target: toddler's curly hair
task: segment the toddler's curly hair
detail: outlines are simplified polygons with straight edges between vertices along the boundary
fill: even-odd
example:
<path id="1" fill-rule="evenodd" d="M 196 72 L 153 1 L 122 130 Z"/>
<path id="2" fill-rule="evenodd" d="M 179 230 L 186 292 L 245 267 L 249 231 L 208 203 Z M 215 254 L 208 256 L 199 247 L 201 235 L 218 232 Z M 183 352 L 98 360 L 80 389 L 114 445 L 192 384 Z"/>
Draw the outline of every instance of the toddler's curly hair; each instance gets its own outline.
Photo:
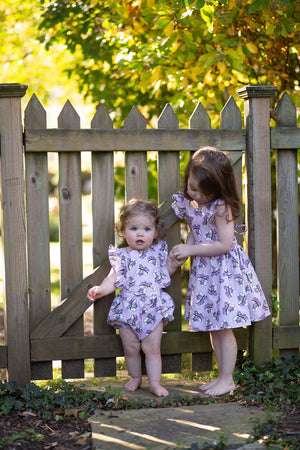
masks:
<path id="1" fill-rule="evenodd" d="M 131 217 L 136 216 L 142 214 L 151 216 L 154 220 L 156 232 L 156 237 L 153 242 L 154 243 L 164 239 L 166 234 L 166 229 L 164 223 L 159 214 L 159 210 L 157 205 L 152 201 L 135 198 L 132 198 L 130 201 L 121 207 L 119 218 L 119 222 L 116 226 L 116 230 L 118 235 L 121 239 L 119 247 L 127 246 L 127 243 L 122 234 L 125 228 L 127 220 Z"/>

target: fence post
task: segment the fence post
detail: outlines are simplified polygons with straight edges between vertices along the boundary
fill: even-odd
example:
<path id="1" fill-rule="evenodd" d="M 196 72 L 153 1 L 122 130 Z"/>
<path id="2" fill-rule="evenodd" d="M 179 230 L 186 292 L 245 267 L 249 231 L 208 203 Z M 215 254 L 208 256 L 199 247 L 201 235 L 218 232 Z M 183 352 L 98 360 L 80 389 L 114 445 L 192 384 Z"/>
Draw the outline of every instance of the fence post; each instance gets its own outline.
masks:
<path id="1" fill-rule="evenodd" d="M 25 212 L 24 201 L 24 181 L 21 110 L 21 98 L 26 94 L 27 86 L 19 84 L 0 84 L 0 124 L 1 146 L 1 165 L 2 237 L 5 265 L 4 285 L 5 321 L 5 329 L 7 350 L 7 380 L 16 382 L 18 384 L 26 384 L 30 382 L 30 358 L 27 277 L 26 246 Z"/>
<path id="2" fill-rule="evenodd" d="M 246 156 L 245 160 L 246 166 L 246 221 L 248 232 L 248 253 L 257 273 L 269 305 L 271 305 L 272 277 L 272 255 L 271 210 L 271 176 L 270 153 L 270 98 L 275 95 L 277 88 L 273 86 L 263 85 L 249 85 L 238 89 L 237 93 L 244 101 L 244 120 L 246 131 Z M 261 321 L 254 323 L 249 330 L 249 356 L 258 363 L 271 360 L 272 356 L 272 321 L 271 316 Z"/>

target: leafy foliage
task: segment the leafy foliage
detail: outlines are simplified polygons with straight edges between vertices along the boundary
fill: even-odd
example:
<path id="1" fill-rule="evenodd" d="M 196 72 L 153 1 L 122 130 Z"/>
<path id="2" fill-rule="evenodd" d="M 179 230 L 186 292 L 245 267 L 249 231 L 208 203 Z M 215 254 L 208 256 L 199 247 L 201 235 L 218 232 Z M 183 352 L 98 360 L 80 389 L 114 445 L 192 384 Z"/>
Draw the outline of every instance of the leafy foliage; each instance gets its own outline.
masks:
<path id="1" fill-rule="evenodd" d="M 241 387 L 233 394 L 235 398 L 243 399 L 249 404 L 259 406 L 263 405 L 267 409 L 279 409 L 282 411 L 291 411 L 295 405 L 299 410 L 300 404 L 300 393 L 299 389 L 300 373 L 300 364 L 299 359 L 292 358 L 288 361 L 283 358 L 274 358 L 271 362 L 267 362 L 260 365 L 254 363 L 248 359 L 239 361 L 237 365 L 237 369 L 234 375 L 235 381 Z"/>
<path id="2" fill-rule="evenodd" d="M 245 84 L 268 84 L 277 85 L 279 94 L 286 90 L 295 94 L 293 100 L 300 104 L 300 99 L 295 91 L 299 86 L 299 20 L 300 6 L 296 0 L 237 0 L 208 1 L 200 0 L 75 0 L 71 1 L 57 0 L 43 0 L 43 10 L 40 39 L 49 48 L 62 42 L 75 56 L 67 71 L 70 77 L 75 77 L 80 90 L 96 102 L 103 102 L 107 109 L 117 111 L 123 121 L 134 103 L 140 105 L 151 117 L 161 111 L 166 101 L 176 106 L 177 116 L 185 123 L 200 98 L 206 108 L 214 114 L 219 113 L 229 96 L 235 94 L 237 88 Z"/>
<path id="3" fill-rule="evenodd" d="M 69 67 L 75 56 L 66 49 L 62 43 L 53 45 L 50 52 L 47 52 L 44 45 L 39 42 L 36 35 L 40 21 L 41 7 L 39 0 L 0 0 L 0 66 L 2 83 L 19 83 L 28 85 L 27 95 L 31 96 L 34 92 L 44 104 L 66 101 L 66 99 L 70 94 L 73 100 L 78 100 L 79 94 L 76 95 L 76 83 L 68 78 L 64 70 Z M 28 101 L 28 97 L 23 100 Z"/>

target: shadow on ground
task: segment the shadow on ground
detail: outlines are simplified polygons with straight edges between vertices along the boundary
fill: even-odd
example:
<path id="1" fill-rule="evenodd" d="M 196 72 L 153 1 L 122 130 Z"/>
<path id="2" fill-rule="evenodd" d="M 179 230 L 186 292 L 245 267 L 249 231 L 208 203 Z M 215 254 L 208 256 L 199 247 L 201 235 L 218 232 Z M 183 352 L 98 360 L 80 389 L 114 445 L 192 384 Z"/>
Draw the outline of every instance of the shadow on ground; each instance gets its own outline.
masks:
<path id="1" fill-rule="evenodd" d="M 145 377 L 142 387 L 133 393 L 124 392 L 123 399 L 140 401 L 141 404 L 148 399 L 148 404 L 153 406 L 141 409 L 119 410 L 113 406 L 114 399 L 111 399 L 112 405 L 112 410 L 97 410 L 90 420 L 92 430 L 93 448 L 104 450 L 124 450 L 128 449 L 145 450 L 185 449 L 216 448 L 222 449 L 222 443 L 226 444 L 226 448 L 245 448 L 252 449 L 263 448 L 257 444 L 246 444 L 257 420 L 265 421 L 271 414 L 256 407 L 243 406 L 237 402 L 224 401 L 217 399 L 215 403 L 209 404 L 198 389 L 202 382 L 177 379 L 164 379 L 162 383 L 168 390 L 170 395 L 174 398 L 199 397 L 202 402 L 193 406 L 184 406 L 184 401 L 176 407 L 155 407 L 155 401 L 159 405 L 161 401 L 148 391 L 147 381 Z M 96 389 L 105 390 L 109 384 L 112 393 L 115 390 L 121 391 L 127 379 L 114 380 L 110 379 L 101 379 L 101 383 Z"/>

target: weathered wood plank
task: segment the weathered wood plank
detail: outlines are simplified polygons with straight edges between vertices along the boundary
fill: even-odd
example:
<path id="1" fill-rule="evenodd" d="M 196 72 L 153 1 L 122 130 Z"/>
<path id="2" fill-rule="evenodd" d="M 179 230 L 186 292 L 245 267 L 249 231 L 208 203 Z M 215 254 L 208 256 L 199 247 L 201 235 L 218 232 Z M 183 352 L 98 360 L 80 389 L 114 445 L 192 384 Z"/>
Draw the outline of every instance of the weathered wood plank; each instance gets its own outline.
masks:
<path id="1" fill-rule="evenodd" d="M 158 202 L 160 203 L 168 198 L 168 196 L 177 191 L 180 181 L 179 152 L 165 151 L 158 153 L 157 171 L 158 169 Z M 164 328 L 169 331 L 177 331 L 181 330 L 181 277 L 180 268 L 171 276 L 171 285 L 166 289 L 167 293 L 171 296 L 175 304 L 174 321 Z M 159 117 L 157 125 L 158 129 L 173 130 L 177 130 L 179 126 L 179 122 L 170 105 L 167 104 Z M 173 226 L 168 229 L 166 238 L 169 250 L 176 244 L 180 243 L 180 224 L 176 222 Z M 181 372 L 181 356 L 179 351 L 178 354 L 168 359 L 162 357 L 163 366 L 165 371 L 173 371 Z"/>
<path id="2" fill-rule="evenodd" d="M 31 333 L 31 339 L 55 338 L 63 335 L 70 327 L 91 305 L 87 297 L 87 292 L 89 288 L 97 284 L 100 284 L 110 270 L 110 264 L 107 258 L 104 263 L 95 270 L 92 274 L 88 276 L 77 285 L 63 302 L 57 307 L 43 320 L 39 324 Z"/>
<path id="3" fill-rule="evenodd" d="M 114 244 L 115 239 L 114 226 L 114 157 L 113 152 L 92 152 L 92 197 L 93 229 L 93 263 L 94 267 L 100 265 L 103 260 L 107 259 L 108 249 L 109 244 Z M 115 330 L 107 324 L 107 317 L 114 295 L 115 294 L 111 294 L 94 303 L 94 335 L 110 334 L 114 336 Z M 115 376 L 116 372 L 116 357 L 104 359 L 94 359 L 94 375 L 98 377 L 103 376 Z M 96 113 L 92 120 L 91 125 L 92 129 L 96 128 L 102 130 L 113 128 L 113 123 L 103 105 L 99 104 Z"/>
<path id="4" fill-rule="evenodd" d="M 51 291 L 50 268 L 49 229 L 48 186 L 48 165 L 46 153 L 26 153 L 25 158 L 26 194 L 27 240 L 28 263 L 29 309 L 30 316 L 29 323 L 30 330 L 34 329 L 39 323 L 51 310 Z M 35 95 L 33 95 L 25 110 L 24 121 L 25 129 L 46 129 L 46 112 Z M 31 377 L 34 379 L 52 379 L 52 361 L 42 363 L 31 363 Z"/>
<path id="5" fill-rule="evenodd" d="M 2 369 L 6 369 L 7 367 L 7 346 L 2 346 L 4 345 L 0 346 L 0 368 Z"/>
<path id="6" fill-rule="evenodd" d="M 25 131 L 24 135 L 25 145 L 25 151 L 68 152 L 79 151 L 144 151 L 145 147 L 149 151 L 167 151 L 196 150 L 202 146 L 211 145 L 215 146 L 224 150 L 245 150 L 246 146 L 245 130 L 221 130 L 217 129 L 209 130 L 185 129 L 170 130 L 166 129 L 150 129 L 140 130 L 125 129 L 103 130 L 91 129 L 71 130 L 50 129 L 46 130 L 33 130 Z"/>
<path id="7" fill-rule="evenodd" d="M 274 149 L 300 149 L 300 129 L 295 126 L 282 126 L 274 128 L 272 127 L 270 128 L 271 138 L 271 148 Z M 279 117 L 279 121 L 282 119 Z"/>
<path id="8" fill-rule="evenodd" d="M 60 253 L 61 297 L 64 298 L 82 278 L 82 221 L 81 198 L 81 157 L 80 153 L 71 152 L 67 154 L 65 153 L 59 153 L 59 202 L 60 224 Z M 73 129 L 80 128 L 80 118 L 68 100 L 58 118 L 58 128 Z M 62 378 L 80 378 L 84 377 L 84 360 L 71 361 L 62 361 Z M 66 331 L 67 335 L 80 335 L 84 333 L 83 317 L 81 317 Z"/>
<path id="9" fill-rule="evenodd" d="M 250 86 L 238 91 L 244 100 L 244 119 L 247 135 L 246 167 L 247 183 L 247 199 L 246 220 L 248 232 L 248 253 L 258 275 L 268 303 L 271 304 L 272 277 L 272 257 L 271 253 L 272 247 L 271 222 L 271 179 L 270 156 L 270 135 L 265 131 L 269 129 L 270 119 L 270 100 L 266 95 L 273 96 L 275 90 L 261 85 L 262 98 L 257 98 L 258 88 Z M 249 354 L 256 362 L 269 361 L 272 357 L 272 325 L 271 316 L 262 321 L 256 322 L 250 327 L 249 337 Z"/>
<path id="10" fill-rule="evenodd" d="M 132 198 L 137 198 L 148 199 L 147 165 L 147 151 L 137 152 L 129 152 L 131 151 L 125 153 L 125 201 L 127 202 Z M 130 112 L 124 123 L 124 129 L 128 130 L 132 129 L 137 130 L 142 130 L 146 129 L 146 124 L 145 120 L 136 107 L 133 107 Z"/>
<path id="11" fill-rule="evenodd" d="M 297 150 L 289 149 L 281 150 L 277 149 L 276 154 L 277 214 L 277 277 L 278 297 L 280 305 L 279 318 L 279 326 L 295 326 L 299 324 L 299 252 L 298 245 L 294 244 L 299 242 L 298 221 L 298 177 Z M 280 130 L 282 126 L 288 127 L 297 125 L 297 115 L 296 110 L 287 93 L 284 93 L 280 100 L 276 109 L 276 115 L 278 118 L 276 125 Z M 290 349 L 280 351 L 280 356 L 284 357 L 299 356 L 299 346 L 295 346 L 294 350 Z"/>
<path id="12" fill-rule="evenodd" d="M 221 129 L 231 129 L 242 130 L 242 122 L 241 113 L 234 100 L 233 97 L 230 97 L 221 112 L 221 117 L 220 115 L 221 123 Z M 235 160 L 232 157 L 232 163 L 237 186 L 241 202 L 243 198 L 242 173 L 242 168 L 243 164 L 242 157 L 242 151 L 239 158 Z M 236 220 L 236 224 L 244 224 L 243 211 L 242 207 L 241 209 L 240 217 Z M 243 234 L 237 234 L 236 237 L 239 244 L 242 245 L 244 236 Z"/>
<path id="13" fill-rule="evenodd" d="M 273 348 L 278 349 L 298 349 L 298 356 L 299 358 L 300 338 L 300 329 L 299 325 L 292 326 L 291 325 L 287 326 L 273 327 Z"/>
<path id="14" fill-rule="evenodd" d="M 192 129 L 211 129 L 211 120 L 206 110 L 203 106 L 199 101 L 193 112 L 189 120 L 189 127 Z M 210 347 L 209 351 L 200 353 L 194 352 L 192 354 L 192 370 L 199 371 L 203 370 L 207 371 L 212 369 L 213 353 Z M 192 258 L 190 258 L 190 266 L 192 263 Z M 190 152 L 190 158 L 194 152 Z M 183 300 L 186 301 L 186 299 Z"/>
<path id="15" fill-rule="evenodd" d="M 43 361 L 43 358 L 50 358 L 54 360 L 62 358 L 66 359 L 89 358 L 106 358 L 124 356 L 123 349 L 119 335 L 97 335 L 99 336 L 65 337 L 54 339 L 31 340 L 31 357 L 33 361 Z M 208 333 L 201 333 L 185 331 L 169 331 L 163 334 L 161 349 L 162 355 L 176 355 L 179 353 L 208 352 L 212 350 Z M 247 341 L 247 329 L 235 330 L 239 349 L 245 349 Z"/>
<path id="16" fill-rule="evenodd" d="M 27 290 L 27 268 L 24 189 L 24 173 L 22 139 L 21 106 L 21 98 L 25 95 L 27 86 L 16 84 L 12 86 L 5 84 L 0 84 L 0 111 L 1 183 L 1 231 L 2 247 L 4 254 L 4 266 L 5 274 L 3 282 L 4 296 L 6 342 L 9 349 L 7 365 L 7 371 L 8 381 L 14 381 L 18 384 L 25 384 L 30 382 L 30 360 L 28 299 Z"/>

